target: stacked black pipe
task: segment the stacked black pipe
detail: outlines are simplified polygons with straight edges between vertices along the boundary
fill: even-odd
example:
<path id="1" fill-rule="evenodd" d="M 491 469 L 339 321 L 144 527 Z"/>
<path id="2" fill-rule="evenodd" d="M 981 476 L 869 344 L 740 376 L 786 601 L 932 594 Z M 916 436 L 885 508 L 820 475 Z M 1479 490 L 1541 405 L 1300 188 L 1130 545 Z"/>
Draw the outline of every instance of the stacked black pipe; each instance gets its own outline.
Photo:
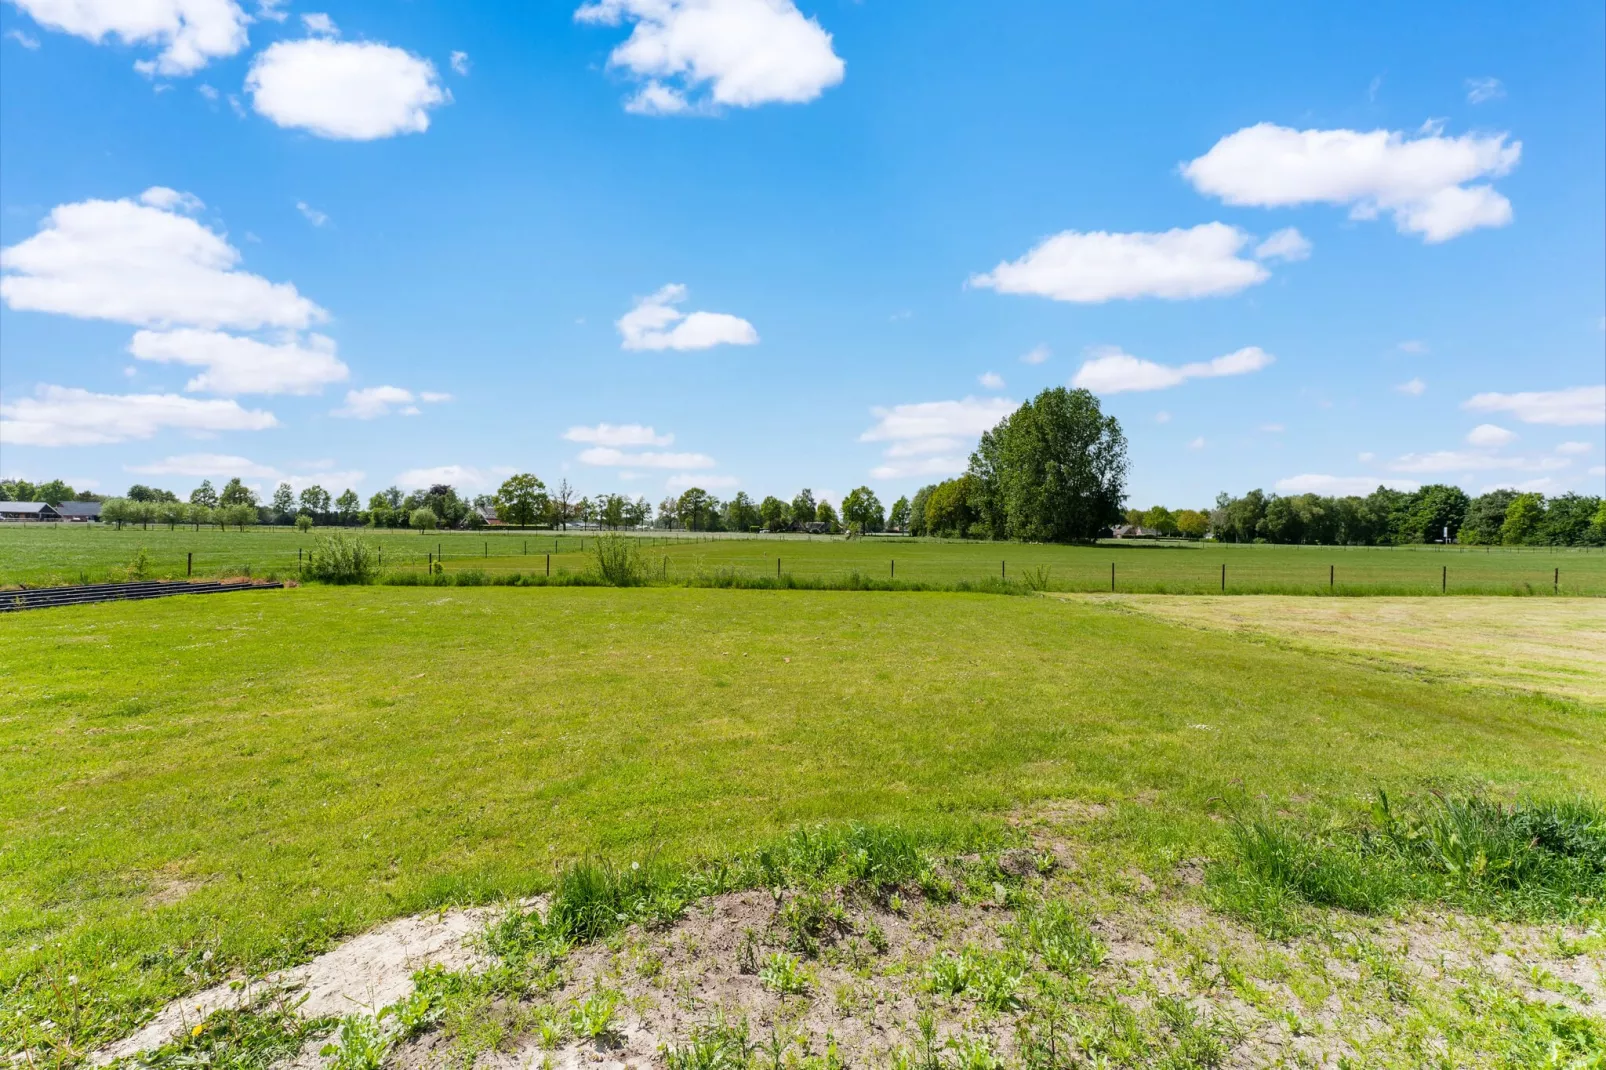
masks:
<path id="1" fill-rule="evenodd" d="M 213 581 L 189 582 L 151 581 L 50 587 L 0 591 L 0 611 L 8 611 L 124 600 L 139 600 L 176 595 L 217 593 L 281 588 L 283 584 L 278 582 L 232 583 Z"/>

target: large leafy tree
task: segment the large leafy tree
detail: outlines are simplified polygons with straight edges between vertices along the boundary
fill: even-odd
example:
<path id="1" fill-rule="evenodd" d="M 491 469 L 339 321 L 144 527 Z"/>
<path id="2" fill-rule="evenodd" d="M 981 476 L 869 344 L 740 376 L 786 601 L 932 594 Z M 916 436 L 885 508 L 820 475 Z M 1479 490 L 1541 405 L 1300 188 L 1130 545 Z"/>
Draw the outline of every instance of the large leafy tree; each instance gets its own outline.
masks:
<path id="1" fill-rule="evenodd" d="M 800 525 L 813 522 L 817 519 L 817 504 L 811 488 L 803 488 L 794 498 L 791 504 L 790 511 L 791 519 L 794 524 Z"/>
<path id="2" fill-rule="evenodd" d="M 744 532 L 760 524 L 760 511 L 746 492 L 738 491 L 728 504 L 726 509 L 727 525 L 729 530 Z"/>
<path id="3" fill-rule="evenodd" d="M 1524 493 L 1516 496 L 1509 505 L 1502 527 L 1502 542 L 1509 545 L 1519 545 L 1532 541 L 1544 518 L 1544 497 L 1537 493 Z"/>
<path id="4" fill-rule="evenodd" d="M 761 503 L 759 507 L 760 520 L 764 528 L 772 532 L 779 532 L 789 530 L 791 526 L 791 519 L 789 506 L 783 501 L 773 496 L 767 496 Z"/>
<path id="5" fill-rule="evenodd" d="M 550 511 L 551 503 L 544 483 L 532 473 L 520 473 L 509 477 L 498 489 L 495 498 L 495 508 L 498 519 L 505 523 L 521 527 L 528 527 L 533 525 Z"/>
<path id="6" fill-rule="evenodd" d="M 235 477 L 228 482 L 218 497 L 217 505 L 228 507 L 243 505 L 255 506 L 257 502 L 257 495 L 249 487 L 245 486 L 239 477 Z"/>
<path id="7" fill-rule="evenodd" d="M 682 493 L 678 501 L 678 513 L 684 527 L 689 530 L 706 530 L 711 513 L 710 497 L 707 491 L 698 487 L 691 487 Z"/>
<path id="8" fill-rule="evenodd" d="M 866 486 L 861 486 L 851 491 L 842 499 L 841 508 L 842 518 L 849 528 L 860 533 L 875 532 L 882 530 L 884 526 L 884 508 L 879 499 L 871 489 Z"/>
<path id="9" fill-rule="evenodd" d="M 970 472 L 980 483 L 974 502 L 983 525 L 992 536 L 1034 541 L 1063 541 L 1095 538 L 1100 529 L 1120 519 L 1127 471 L 1126 441 L 1116 418 L 1102 414 L 1097 398 L 1085 389 L 1052 388 L 1044 391 L 985 433 L 971 459 Z"/>
<path id="10" fill-rule="evenodd" d="M 280 517 L 292 516 L 296 510 L 296 501 L 294 493 L 289 483 L 281 482 L 277 487 L 271 499 L 271 507 L 274 513 Z"/>
<path id="11" fill-rule="evenodd" d="M 190 504 L 207 508 L 216 507 L 219 503 L 217 494 L 209 480 L 203 479 L 202 483 L 190 494 Z"/>
<path id="12" fill-rule="evenodd" d="M 316 517 L 329 512 L 331 502 L 329 492 L 319 485 L 313 484 L 302 490 L 299 497 L 300 506 L 303 511 Z"/>
<path id="13" fill-rule="evenodd" d="M 360 510 L 360 500 L 354 489 L 348 488 L 336 499 L 334 504 L 342 523 L 349 523 Z"/>
<path id="14" fill-rule="evenodd" d="M 903 532 L 908 529 L 911 512 L 911 507 L 908 498 L 900 496 L 889 510 L 887 522 L 889 530 Z"/>

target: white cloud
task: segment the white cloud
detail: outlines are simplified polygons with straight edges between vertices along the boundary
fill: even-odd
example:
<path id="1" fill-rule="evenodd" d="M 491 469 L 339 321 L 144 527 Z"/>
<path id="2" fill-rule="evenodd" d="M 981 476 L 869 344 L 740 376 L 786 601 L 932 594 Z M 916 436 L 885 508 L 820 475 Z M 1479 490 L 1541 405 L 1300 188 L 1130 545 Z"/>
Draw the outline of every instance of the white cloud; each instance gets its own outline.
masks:
<path id="1" fill-rule="evenodd" d="M 239 430 L 265 430 L 279 425 L 272 412 L 244 409 L 233 400 L 199 400 L 171 394 L 107 395 L 76 388 L 41 385 L 34 396 L 0 404 L 0 442 L 19 445 L 57 446 L 109 444 L 151 437 L 167 428 L 199 434 Z"/>
<path id="2" fill-rule="evenodd" d="M 750 107 L 773 102 L 796 103 L 811 101 L 843 79 L 845 64 L 833 51 L 831 37 L 816 20 L 802 16 L 791 0 L 598 0 L 582 5 L 574 15 L 578 22 L 608 25 L 634 23 L 629 38 L 610 52 L 609 66 L 627 71 L 647 84 L 627 105 L 631 110 L 651 114 L 665 114 L 723 106 Z M 707 91 L 692 104 L 689 97 Z"/>
<path id="3" fill-rule="evenodd" d="M 671 469 L 701 469 L 715 467 L 716 461 L 711 457 L 701 453 L 648 451 L 626 452 L 611 446 L 594 446 L 581 452 L 578 458 L 583 464 L 605 467 Z"/>
<path id="4" fill-rule="evenodd" d="M 1112 346 L 1093 350 L 1096 356 L 1084 362 L 1072 380 L 1072 385 L 1105 394 L 1163 389 L 1178 385 L 1190 379 L 1232 376 L 1255 372 L 1269 366 L 1276 358 L 1257 347 L 1250 346 L 1206 362 L 1194 362 L 1178 366 L 1164 365 L 1134 357 Z"/>
<path id="5" fill-rule="evenodd" d="M 442 403 L 454 400 L 453 395 L 446 392 L 423 391 L 419 393 L 419 399 L 425 403 Z"/>
<path id="6" fill-rule="evenodd" d="M 1505 90 L 1500 80 L 1492 77 L 1466 78 L 1467 100 L 1473 104 L 1478 104 L 1504 97 Z"/>
<path id="7" fill-rule="evenodd" d="M 1421 485 L 1414 481 L 1394 479 L 1379 479 L 1366 476 L 1337 476 L 1322 474 L 1302 474 L 1277 481 L 1274 488 L 1278 493 L 1287 495 L 1310 493 L 1332 496 L 1367 496 L 1381 485 L 1395 490 L 1414 491 Z"/>
<path id="8" fill-rule="evenodd" d="M 884 451 L 885 463 L 871 470 L 871 476 L 882 479 L 935 475 L 950 475 L 964 470 L 968 463 L 968 453 L 977 437 L 1017 410 L 1020 404 L 1010 399 L 968 397 L 959 401 L 940 401 L 871 408 L 878 422 L 860 436 L 860 441 L 877 441 L 891 443 Z"/>
<path id="9" fill-rule="evenodd" d="M 1568 467 L 1571 462 L 1564 458 L 1553 457 L 1531 458 L 1498 455 L 1481 450 L 1474 451 L 1442 450 L 1425 453 L 1406 454 L 1390 462 L 1387 467 L 1393 471 L 1417 474 L 1502 470 L 1525 471 L 1549 471 Z"/>
<path id="10" fill-rule="evenodd" d="M 1402 352 L 1414 355 L 1420 355 L 1428 352 L 1428 346 L 1423 342 L 1419 340 L 1406 340 L 1397 344 L 1397 348 Z"/>
<path id="11" fill-rule="evenodd" d="M 237 54 L 247 43 L 246 25 L 250 20 L 234 0 L 11 0 L 41 26 L 81 37 L 97 44 L 112 36 L 126 45 L 147 44 L 163 48 L 154 61 L 138 61 L 135 68 L 146 74 L 186 75 L 206 65 L 212 59 Z"/>
<path id="12" fill-rule="evenodd" d="M 1203 449 L 1206 445 L 1206 441 L 1204 437 L 1200 436 L 1192 440 L 1188 443 L 1188 448 L 1194 450 Z"/>
<path id="13" fill-rule="evenodd" d="M 686 286 L 671 283 L 650 296 L 640 299 L 634 308 L 619 319 L 616 325 L 623 339 L 622 348 L 629 350 L 692 350 L 709 348 L 720 344 L 749 345 L 759 342 L 759 336 L 751 323 L 734 315 L 698 311 L 687 314 L 672 306 L 686 300 Z"/>
<path id="14" fill-rule="evenodd" d="M 1557 453 L 1568 455 L 1581 455 L 1588 454 L 1592 449 L 1592 443 L 1577 441 L 1560 443 L 1556 448 Z"/>
<path id="15" fill-rule="evenodd" d="M 1296 228 L 1288 227 L 1277 231 L 1256 247 L 1255 258 L 1263 260 L 1278 259 L 1292 262 L 1308 259 L 1312 250 L 1312 244 Z"/>
<path id="16" fill-rule="evenodd" d="M 1588 469 L 1588 474 L 1591 476 L 1606 476 L 1606 465 L 1597 465 Z"/>
<path id="17" fill-rule="evenodd" d="M 1005 381 L 1001 376 L 994 372 L 988 371 L 978 377 L 978 382 L 983 386 L 992 390 L 1002 390 L 1005 386 Z"/>
<path id="18" fill-rule="evenodd" d="M 1370 219 L 1387 210 L 1401 232 L 1420 234 L 1428 242 L 1441 242 L 1479 226 L 1503 226 L 1512 220 L 1511 203 L 1487 184 L 1466 185 L 1477 180 L 1503 177 L 1518 164 L 1521 142 L 1507 143 L 1507 134 L 1446 137 L 1433 133 L 1414 138 L 1386 130 L 1363 132 L 1345 129 L 1300 131 L 1263 122 L 1222 138 L 1204 155 L 1182 166 L 1182 172 L 1200 192 L 1237 206 L 1284 207 L 1317 202 L 1350 206 L 1351 219 Z"/>
<path id="19" fill-rule="evenodd" d="M 682 491 L 695 486 L 709 491 L 731 489 L 741 485 L 737 477 L 726 475 L 680 473 L 669 477 L 665 481 L 665 489 Z"/>
<path id="20" fill-rule="evenodd" d="M 288 283 L 276 283 L 236 269 L 241 256 L 221 235 L 181 213 L 201 207 L 192 196 L 155 186 L 139 199 L 92 200 L 56 206 L 35 235 L 0 252 L 0 295 L 11 308 L 150 326 L 174 324 L 251 329 L 266 327 L 302 328 L 328 315 Z"/>
<path id="21" fill-rule="evenodd" d="M 1031 294 L 1068 302 L 1091 303 L 1146 297 L 1182 299 L 1233 294 L 1270 277 L 1264 266 L 1237 255 L 1251 237 L 1237 228 L 1218 222 L 1158 233 L 1062 232 L 1041 242 L 1019 260 L 1001 262 L 993 271 L 971 276 L 967 284 L 1004 293 Z"/>
<path id="22" fill-rule="evenodd" d="M 144 475 L 169 475 L 201 478 L 224 474 L 246 478 L 278 479 L 281 473 L 275 467 L 259 464 L 243 457 L 232 455 L 202 453 L 173 456 L 149 464 L 124 466 L 126 471 Z"/>
<path id="23" fill-rule="evenodd" d="M 287 19 L 288 13 L 282 10 L 287 0 L 256 0 L 257 8 L 257 17 L 271 21 L 282 23 Z"/>
<path id="24" fill-rule="evenodd" d="M 339 31 L 331 16 L 321 13 L 304 13 L 301 17 L 302 23 L 308 33 L 321 36 L 339 36 Z"/>
<path id="25" fill-rule="evenodd" d="M 419 489 L 438 484 L 447 484 L 461 489 L 482 490 L 499 484 L 507 477 L 515 474 L 516 469 L 506 466 L 496 466 L 486 469 L 454 464 L 410 469 L 399 474 L 394 482 L 403 489 Z"/>
<path id="26" fill-rule="evenodd" d="M 1051 351 L 1047 345 L 1039 344 L 1020 357 L 1021 362 L 1030 365 L 1040 365 L 1046 362 L 1051 356 Z"/>
<path id="27" fill-rule="evenodd" d="M 208 84 L 203 83 L 196 86 L 197 91 L 202 97 L 210 102 L 216 102 L 220 96 L 219 91 L 214 87 Z"/>
<path id="28" fill-rule="evenodd" d="M 185 390 L 230 395 L 253 393 L 276 394 L 313 394 L 325 385 L 346 380 L 350 370 L 337 358 L 335 341 L 321 334 L 311 333 L 304 344 L 299 338 L 273 344 L 216 331 L 184 328 L 165 332 L 141 331 L 135 333 L 128 350 L 136 359 L 161 363 L 175 363 L 207 369 L 189 381 Z"/>
<path id="29" fill-rule="evenodd" d="M 316 38 L 274 43 L 255 57 L 245 83 L 255 110 L 279 126 L 304 129 L 327 139 L 368 140 L 428 130 L 430 109 L 449 101 L 450 96 L 440 85 L 435 67 L 427 60 L 392 46 L 374 42 L 347 42 Z"/>
<path id="30" fill-rule="evenodd" d="M 30 51 L 40 49 L 40 41 L 18 29 L 13 29 L 4 34 L 7 38 L 14 40 L 21 46 Z"/>
<path id="31" fill-rule="evenodd" d="M 1272 434 L 1278 434 L 1286 431 L 1286 425 L 1279 423 L 1267 423 L 1260 426 L 1260 430 L 1265 433 Z"/>
<path id="32" fill-rule="evenodd" d="M 636 424 L 613 425 L 606 423 L 600 423 L 594 427 L 582 426 L 570 427 L 562 436 L 565 440 L 593 445 L 614 447 L 627 446 L 668 446 L 674 442 L 674 434 L 658 435 L 653 427 Z"/>
<path id="33" fill-rule="evenodd" d="M 450 64 L 454 72 L 462 76 L 466 76 L 470 73 L 472 65 L 469 55 L 463 51 L 452 51 L 449 58 Z"/>
<path id="34" fill-rule="evenodd" d="M 327 214 L 312 207 L 303 201 L 297 201 L 296 206 L 298 211 L 315 227 L 322 227 L 327 223 L 329 218 Z"/>
<path id="35" fill-rule="evenodd" d="M 1467 434 L 1465 441 L 1470 445 L 1482 448 L 1497 448 L 1508 444 L 1516 440 L 1519 436 L 1504 428 L 1491 424 L 1480 424 Z"/>
<path id="36" fill-rule="evenodd" d="M 1417 377 L 1396 385 L 1393 389 L 1397 392 L 1413 397 L 1422 395 L 1426 389 L 1426 384 L 1421 378 Z"/>
<path id="37" fill-rule="evenodd" d="M 1170 422 L 1172 418 L 1172 414 L 1163 410 L 1156 413 L 1154 418 L 1156 423 L 1163 424 Z"/>
<path id="38" fill-rule="evenodd" d="M 1549 392 L 1493 393 L 1479 393 L 1463 404 L 1464 409 L 1481 412 L 1509 412 L 1522 422 L 1563 426 L 1580 426 L 1606 423 L 1606 385 L 1573 387 Z"/>
<path id="39" fill-rule="evenodd" d="M 241 456 L 209 453 L 196 453 L 166 457 L 161 460 L 142 465 L 126 465 L 125 470 L 139 475 L 202 478 L 218 477 L 266 480 L 273 483 L 288 482 L 295 492 L 314 484 L 333 490 L 343 487 L 354 487 L 362 483 L 366 473 L 359 470 L 334 470 L 328 466 L 310 465 L 315 471 L 299 473 L 285 472 L 271 465 L 261 464 Z"/>
<path id="40" fill-rule="evenodd" d="M 432 403 L 452 400 L 450 394 L 425 392 L 415 395 L 412 391 L 394 386 L 382 385 L 347 392 L 344 406 L 331 412 L 332 416 L 368 420 L 390 415 L 393 411 L 400 415 L 418 415 L 421 411 L 418 407 L 417 402 Z"/>
<path id="41" fill-rule="evenodd" d="M 1363 463 L 1370 463 L 1376 459 L 1375 453 L 1369 451 L 1365 451 L 1357 454 L 1357 459 Z"/>

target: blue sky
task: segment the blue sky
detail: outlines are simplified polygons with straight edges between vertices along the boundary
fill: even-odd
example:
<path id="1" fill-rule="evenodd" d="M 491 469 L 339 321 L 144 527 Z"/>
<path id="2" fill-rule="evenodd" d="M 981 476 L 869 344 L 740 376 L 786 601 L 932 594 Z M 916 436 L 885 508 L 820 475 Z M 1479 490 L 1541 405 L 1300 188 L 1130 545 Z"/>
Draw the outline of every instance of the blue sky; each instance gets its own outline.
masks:
<path id="1" fill-rule="evenodd" d="M 118 492 L 135 480 L 186 491 L 204 478 L 374 490 L 443 478 L 475 493 L 514 470 L 657 499 L 686 485 L 789 496 L 805 484 L 832 497 L 867 482 L 887 501 L 960 469 L 979 429 L 1045 386 L 1087 384 L 1122 421 L 1131 447 L 1130 503 L 1201 507 L 1222 490 L 1344 491 L 1431 482 L 1601 493 L 1606 479 L 1606 13 L 1598 3 L 1214 7 L 751 0 L 606 0 L 593 4 L 152 0 L 138 16 L 116 0 L 2 0 L 0 16 L 0 472 Z"/>

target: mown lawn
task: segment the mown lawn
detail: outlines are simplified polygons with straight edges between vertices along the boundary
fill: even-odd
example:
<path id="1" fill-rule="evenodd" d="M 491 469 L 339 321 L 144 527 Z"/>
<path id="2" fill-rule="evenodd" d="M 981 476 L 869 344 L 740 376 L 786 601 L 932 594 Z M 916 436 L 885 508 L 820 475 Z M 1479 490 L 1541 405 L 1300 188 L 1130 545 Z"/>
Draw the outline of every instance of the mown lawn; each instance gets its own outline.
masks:
<path id="1" fill-rule="evenodd" d="M 285 963 L 384 917 L 539 889 L 561 861 L 602 852 L 619 859 L 732 851 L 800 823 L 884 818 L 915 827 L 985 821 L 1036 799 L 1132 800 L 1128 834 L 1206 852 L 1224 836 L 1212 816 L 1237 798 L 1344 808 L 1382 787 L 1454 782 L 1502 793 L 1602 794 L 1606 779 L 1606 726 L 1599 713 L 1555 699 L 1484 693 L 1065 600 L 974 595 L 669 589 L 372 588 L 303 589 L 18 613 L 0 623 L 0 995 L 6 1015 L 49 1016 L 82 1040 L 125 1032 L 141 1010 L 234 968 Z"/>
<path id="2" fill-rule="evenodd" d="M 772 578 L 778 571 L 806 580 L 840 580 L 855 572 L 874 580 L 948 586 L 1003 578 L 1064 591 L 1109 591 L 1113 566 L 1118 590 L 1170 593 L 1220 593 L 1225 575 L 1227 593 L 1350 594 L 1527 594 L 1606 595 L 1606 550 L 1598 548 L 1336 547 L 1119 542 L 1074 546 L 882 537 L 850 540 L 802 536 L 707 536 L 678 532 L 666 535 L 635 534 L 654 581 L 684 582 L 720 574 Z M 302 555 L 315 549 L 325 529 L 302 533 L 286 528 L 237 530 L 9 524 L 0 526 L 0 586 L 95 582 L 126 578 L 127 568 L 143 548 L 152 578 L 238 574 L 294 578 Z M 447 571 L 479 570 L 491 575 L 582 572 L 594 569 L 595 534 L 503 531 L 417 533 L 345 528 L 381 547 L 384 570 L 422 574 L 431 555 L 443 555 Z"/>

